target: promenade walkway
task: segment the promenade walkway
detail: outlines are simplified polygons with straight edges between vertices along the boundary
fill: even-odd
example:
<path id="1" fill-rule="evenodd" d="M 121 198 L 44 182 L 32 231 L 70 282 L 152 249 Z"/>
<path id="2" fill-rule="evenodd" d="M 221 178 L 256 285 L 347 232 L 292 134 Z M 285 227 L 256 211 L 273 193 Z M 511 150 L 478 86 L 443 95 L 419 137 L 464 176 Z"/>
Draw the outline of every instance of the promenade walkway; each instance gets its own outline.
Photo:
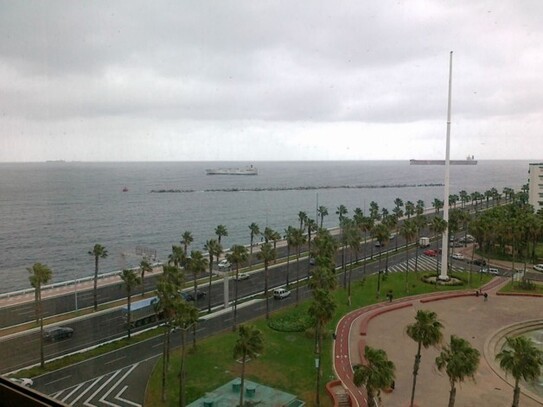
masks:
<path id="1" fill-rule="evenodd" d="M 351 396 L 352 406 L 367 406 L 366 393 L 352 383 L 352 366 L 361 363 L 365 345 L 383 349 L 396 366 L 395 390 L 381 395 L 383 406 L 409 406 L 412 382 L 412 371 L 417 345 L 405 332 L 405 327 L 414 322 L 417 310 L 422 309 L 436 312 L 440 321 L 444 324 L 444 340 L 449 342 L 451 333 L 464 338 L 481 352 L 481 361 L 474 382 L 469 381 L 459 385 L 457 390 L 456 405 L 465 407 L 476 406 L 507 406 L 512 401 L 513 391 L 512 383 L 495 363 L 494 356 L 496 342 L 503 328 L 520 322 L 540 319 L 543 328 L 541 309 L 543 298 L 496 295 L 497 290 L 507 283 L 508 278 L 495 278 L 482 289 L 489 294 L 487 302 L 482 296 L 476 297 L 473 290 L 447 293 L 435 293 L 396 300 L 390 303 L 384 302 L 356 310 L 348 314 L 338 323 L 334 348 L 334 368 L 345 389 Z M 434 362 L 439 353 L 435 348 L 423 349 L 416 391 L 416 405 L 420 407 L 446 405 L 450 388 L 447 375 L 436 370 Z M 521 394 L 522 407 L 543 406 L 543 398 Z"/>

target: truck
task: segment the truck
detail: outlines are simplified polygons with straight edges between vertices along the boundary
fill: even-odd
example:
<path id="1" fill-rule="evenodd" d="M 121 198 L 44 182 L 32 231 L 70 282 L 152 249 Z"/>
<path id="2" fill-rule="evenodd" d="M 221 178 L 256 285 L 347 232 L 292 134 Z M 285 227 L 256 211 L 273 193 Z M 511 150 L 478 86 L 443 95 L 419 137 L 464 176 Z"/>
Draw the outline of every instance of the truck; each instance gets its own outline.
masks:
<path id="1" fill-rule="evenodd" d="M 430 246 L 430 238 L 428 237 L 420 237 L 419 240 L 419 246 L 422 247 L 426 247 Z"/>
<path id="2" fill-rule="evenodd" d="M 138 327 L 149 324 L 154 323 L 162 318 L 161 314 L 157 311 L 156 306 L 158 299 L 157 297 L 153 297 L 135 302 L 131 304 L 131 327 Z M 128 306 L 123 306 L 121 310 L 123 318 L 126 325 L 128 322 Z"/>

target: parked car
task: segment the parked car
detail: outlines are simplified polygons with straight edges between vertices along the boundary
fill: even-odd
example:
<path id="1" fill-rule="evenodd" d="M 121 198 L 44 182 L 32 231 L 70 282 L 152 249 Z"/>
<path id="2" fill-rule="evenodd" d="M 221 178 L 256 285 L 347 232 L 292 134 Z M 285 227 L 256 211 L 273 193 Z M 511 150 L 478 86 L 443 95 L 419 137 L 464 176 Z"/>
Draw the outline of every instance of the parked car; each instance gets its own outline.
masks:
<path id="1" fill-rule="evenodd" d="M 463 254 L 461 253 L 453 253 L 452 256 L 453 259 L 460 260 L 464 260 L 465 258 Z"/>
<path id="2" fill-rule="evenodd" d="M 239 281 L 245 280 L 249 278 L 249 274 L 245 273 L 239 273 L 238 275 L 234 277 L 234 280 Z"/>
<path id="3" fill-rule="evenodd" d="M 543 272 L 543 264 L 537 264 L 533 266 L 533 269 L 537 271 Z"/>
<path id="4" fill-rule="evenodd" d="M 64 339 L 67 339 L 72 337 L 74 333 L 73 329 L 69 327 L 64 327 L 60 326 L 56 327 L 46 328 L 43 333 L 43 336 L 45 340 L 53 342 Z"/>
<path id="5" fill-rule="evenodd" d="M 438 255 L 436 254 L 438 254 L 436 250 L 430 249 L 428 249 L 424 251 L 423 254 L 427 256 L 434 257 Z"/>
<path id="6" fill-rule="evenodd" d="M 280 299 L 278 300 L 285 298 L 289 296 L 291 292 L 290 291 L 283 288 L 278 288 L 273 291 L 273 295 L 274 299 Z"/>
<path id="7" fill-rule="evenodd" d="M 232 264 L 225 259 L 221 259 L 218 264 L 218 268 L 221 270 L 226 270 L 230 269 L 231 265 Z"/>
<path id="8" fill-rule="evenodd" d="M 33 385 L 33 380 L 29 378 L 10 378 L 9 380 L 19 385 L 27 387 L 32 387 Z"/>
<path id="9" fill-rule="evenodd" d="M 183 298 L 185 301 L 190 302 L 194 301 L 194 297 L 193 292 L 180 292 L 180 294 Z M 197 293 L 197 300 L 203 299 L 206 295 L 206 293 L 202 291 L 198 290 Z"/>

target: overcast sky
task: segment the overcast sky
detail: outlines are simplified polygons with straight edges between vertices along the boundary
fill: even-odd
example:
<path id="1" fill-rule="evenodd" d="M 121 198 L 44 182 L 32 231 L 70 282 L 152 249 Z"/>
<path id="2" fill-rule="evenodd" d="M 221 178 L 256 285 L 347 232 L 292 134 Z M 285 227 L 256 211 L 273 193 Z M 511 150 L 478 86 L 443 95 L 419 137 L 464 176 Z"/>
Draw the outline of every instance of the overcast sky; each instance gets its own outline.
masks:
<path id="1" fill-rule="evenodd" d="M 481 159 L 543 159 L 543 0 L 475 1 L 471 0 L 349 1 L 201 1 L 0 1 L 0 161 L 81 160 L 85 161 L 288 160 L 359 160 L 429 158 L 445 158 L 449 51 L 453 51 L 451 158 L 463 158 L 470 153 Z"/>

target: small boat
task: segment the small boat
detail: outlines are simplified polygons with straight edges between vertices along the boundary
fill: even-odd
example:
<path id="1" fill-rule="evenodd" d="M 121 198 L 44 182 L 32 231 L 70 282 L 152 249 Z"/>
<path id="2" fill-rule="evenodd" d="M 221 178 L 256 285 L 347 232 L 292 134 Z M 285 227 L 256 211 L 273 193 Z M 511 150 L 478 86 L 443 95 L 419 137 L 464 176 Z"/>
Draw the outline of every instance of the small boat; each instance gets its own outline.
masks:
<path id="1" fill-rule="evenodd" d="M 240 168 L 226 168 L 210 169 L 206 169 L 206 175 L 258 175 L 258 169 L 252 165 L 246 167 Z"/>
<path id="2" fill-rule="evenodd" d="M 122 192 L 127 192 L 128 190 L 127 186 L 126 188 L 125 186 L 122 190 Z"/>

